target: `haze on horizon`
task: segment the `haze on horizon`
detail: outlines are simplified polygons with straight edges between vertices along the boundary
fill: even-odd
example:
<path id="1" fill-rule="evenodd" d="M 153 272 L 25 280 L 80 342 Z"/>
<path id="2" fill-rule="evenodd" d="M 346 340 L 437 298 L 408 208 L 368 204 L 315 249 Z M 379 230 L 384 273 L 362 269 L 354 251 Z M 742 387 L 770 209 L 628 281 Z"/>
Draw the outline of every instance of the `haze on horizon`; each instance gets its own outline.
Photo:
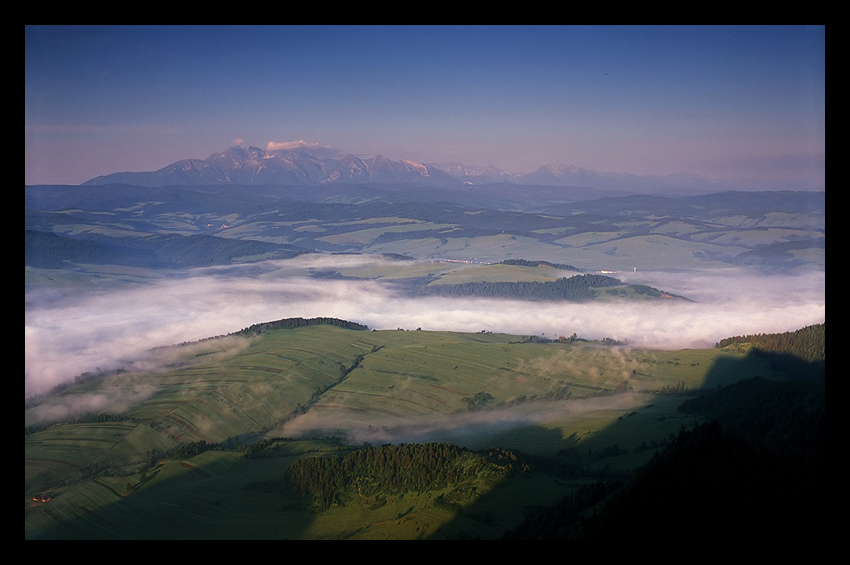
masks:
<path id="1" fill-rule="evenodd" d="M 126 171 L 153 171 L 185 158 L 203 159 L 236 143 L 269 149 L 301 140 L 347 153 L 429 163 L 452 161 L 529 173 L 547 164 L 576 166 L 597 171 L 665 175 L 685 172 L 719 178 L 752 178 L 794 181 L 822 191 L 825 183 L 825 26 L 25 26 L 25 184 L 78 184 L 97 176 Z"/>

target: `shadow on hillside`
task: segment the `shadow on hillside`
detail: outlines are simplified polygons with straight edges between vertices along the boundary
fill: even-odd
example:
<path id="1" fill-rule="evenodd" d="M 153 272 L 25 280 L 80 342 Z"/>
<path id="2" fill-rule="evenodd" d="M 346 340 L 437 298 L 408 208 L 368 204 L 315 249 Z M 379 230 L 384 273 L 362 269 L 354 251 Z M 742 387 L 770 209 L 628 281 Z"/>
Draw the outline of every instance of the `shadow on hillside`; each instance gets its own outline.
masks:
<path id="1" fill-rule="evenodd" d="M 72 494 L 60 495 L 42 509 L 50 518 L 51 525 L 38 528 L 27 528 L 26 539 L 102 540 L 113 539 L 143 540 L 278 539 L 301 539 L 312 523 L 312 515 L 301 510 L 301 501 L 282 492 L 280 479 L 286 462 L 276 457 L 270 465 L 266 460 L 269 471 L 257 473 L 250 460 L 241 459 L 224 472 L 211 472 L 183 463 L 172 462 L 182 466 L 185 472 L 165 480 L 157 480 L 153 471 L 151 480 L 129 496 L 125 496 L 115 503 L 93 508 L 86 505 L 87 499 L 96 503 L 98 495 L 95 491 L 100 488 L 109 489 L 107 481 L 97 479 Z M 127 481 L 137 481 L 135 475 Z"/>
<path id="2" fill-rule="evenodd" d="M 702 385 L 702 390 L 713 390 L 730 385 L 744 379 L 756 377 L 773 378 L 782 377 L 771 371 L 765 360 L 756 356 L 751 351 L 743 357 L 717 357 L 708 372 Z"/>
<path id="3" fill-rule="evenodd" d="M 691 405 L 678 419 L 669 418 L 659 423 L 658 413 L 660 401 L 635 408 L 598 433 L 592 444 L 596 454 L 616 445 L 607 458 L 578 460 L 594 472 L 563 475 L 537 482 L 520 475 L 517 483 L 496 486 L 426 538 L 431 539 L 501 539 L 506 521 L 518 524 L 525 514 L 556 503 L 564 494 L 554 491 L 565 485 L 591 482 L 604 475 L 604 468 L 609 462 L 615 472 L 640 458 L 651 459 L 654 453 L 666 454 L 665 465 L 676 466 L 675 440 L 662 445 L 672 425 L 684 431 L 700 421 L 717 420 L 725 433 L 730 429 L 758 447 L 794 447 L 794 457 L 783 457 L 779 460 L 802 462 L 812 448 L 823 458 L 825 443 L 823 409 L 824 363 L 805 363 L 780 355 L 751 352 L 742 358 L 719 358 L 706 377 L 704 395 L 663 397 L 665 402 Z M 87 506 L 81 497 L 73 509 L 60 496 L 43 509 L 52 519 L 52 525 L 25 532 L 28 539 L 304 539 L 315 517 L 301 510 L 301 501 L 278 490 L 286 461 L 278 458 L 258 461 L 238 460 L 228 472 L 217 474 L 189 469 L 172 479 L 148 482 L 133 495 L 99 508 Z M 679 516 L 707 515 L 708 507 L 694 507 L 696 499 L 713 506 L 712 519 L 722 520 L 724 509 L 751 502 L 743 516 L 764 517 L 752 507 L 757 501 L 772 500 L 780 493 L 793 499 L 800 509 L 810 493 L 803 488 L 812 476 L 808 468 L 780 467 L 775 458 L 733 444 L 734 449 L 701 455 L 699 461 L 711 461 L 713 473 L 692 474 L 687 487 L 673 479 L 654 481 L 652 495 L 635 495 L 645 506 L 664 499 L 665 511 L 654 514 L 658 530 L 680 531 Z M 589 449 L 576 435 L 563 438 L 562 430 L 531 425 L 479 435 L 465 441 L 472 450 L 499 445 L 528 453 L 557 454 L 578 448 L 583 458 Z M 726 436 L 710 429 L 711 445 L 726 446 Z M 745 492 L 732 480 L 740 470 L 746 470 Z M 821 412 L 800 412 L 797 399 L 809 406 L 821 406 Z M 712 493 L 712 497 L 694 498 L 684 487 Z M 671 467 L 655 471 L 660 477 L 676 477 Z M 810 388 L 812 374 L 820 374 L 820 388 Z M 650 446 L 647 450 L 634 447 L 642 436 Z M 93 488 L 108 488 L 106 480 L 93 482 Z M 784 516 L 791 523 L 801 518 L 796 515 Z M 254 472 L 267 463 L 268 472 Z M 762 482 L 765 489 L 762 497 L 757 490 Z M 732 458 L 726 463 L 718 459 L 727 455 Z M 627 511 L 640 516 L 640 508 Z M 772 513 L 782 510 L 771 504 Z"/>
<path id="4" fill-rule="evenodd" d="M 619 447 L 623 444 L 623 436 L 634 436 L 625 417 L 615 421 L 605 429 L 600 429 L 590 443 L 582 443 L 576 433 L 564 438 L 560 430 L 535 425 L 491 437 L 493 446 L 499 445 L 516 453 L 521 461 L 530 465 L 532 469 L 527 472 L 517 469 L 509 481 L 494 486 L 470 504 L 457 512 L 456 516 L 425 537 L 432 540 L 451 539 L 501 539 L 505 532 L 516 526 L 526 517 L 557 502 L 575 489 L 600 479 L 622 476 L 627 469 L 637 466 L 636 461 L 644 462 L 652 456 L 651 448 L 633 450 Z M 656 439 L 667 440 L 658 436 L 658 428 L 653 428 L 647 437 L 647 443 L 656 443 Z M 511 440 L 521 435 L 527 440 L 523 444 Z M 625 443 L 632 444 L 634 439 L 626 439 Z M 637 407 L 638 412 L 646 407 Z"/>
<path id="5" fill-rule="evenodd" d="M 825 371 L 825 361 L 808 362 L 792 354 L 750 349 L 743 358 L 727 357 L 718 357 L 706 376 L 702 390 L 712 390 L 727 386 L 745 379 L 757 377 L 776 380 L 795 380 L 809 378 Z"/>
<path id="6" fill-rule="evenodd" d="M 466 434 L 462 436 L 455 434 L 451 434 L 435 440 L 449 442 L 474 450 L 486 449 L 492 447 L 517 448 L 521 447 L 524 451 L 539 454 L 554 454 L 562 450 L 566 450 L 577 446 L 577 440 L 575 435 L 564 439 L 560 430 L 548 428 L 542 426 L 528 424 L 489 430 L 482 425 L 475 429 L 475 435 Z M 490 428 L 498 428 L 498 424 L 494 422 Z M 493 409 L 491 413 L 498 413 L 498 409 Z"/>
<path id="7" fill-rule="evenodd" d="M 619 475 L 626 481 L 611 505 L 585 532 L 589 539 L 648 539 L 653 533 L 664 532 L 677 535 L 699 535 L 700 530 L 724 525 L 724 531 L 738 535 L 757 524 L 768 525 L 776 533 L 821 535 L 822 516 L 814 516 L 822 498 L 825 467 L 825 362 L 809 363 L 790 355 L 752 351 L 742 358 L 720 358 L 710 371 L 701 394 L 675 397 L 680 406 L 679 430 L 656 449 L 649 450 L 649 457 L 633 472 Z M 485 529 L 474 524 L 478 516 L 488 516 L 498 504 L 493 501 L 506 487 L 498 486 L 485 498 L 465 509 L 430 537 L 437 539 L 479 539 Z M 576 524 L 551 524 L 553 520 L 566 519 L 562 509 L 569 506 L 564 496 L 543 509 L 529 504 L 526 510 L 537 518 L 512 535 L 522 539 L 538 539 L 534 531 L 578 532 Z M 612 441 L 629 436 L 636 420 L 621 418 L 600 433 Z M 611 459 L 628 457 L 636 451 L 621 447 L 619 453 Z M 598 465 L 592 480 L 606 477 Z M 511 534 L 509 530 L 493 536 L 494 540 Z M 728 509 L 737 508 L 733 520 Z M 639 415 L 647 406 L 632 413 Z"/>

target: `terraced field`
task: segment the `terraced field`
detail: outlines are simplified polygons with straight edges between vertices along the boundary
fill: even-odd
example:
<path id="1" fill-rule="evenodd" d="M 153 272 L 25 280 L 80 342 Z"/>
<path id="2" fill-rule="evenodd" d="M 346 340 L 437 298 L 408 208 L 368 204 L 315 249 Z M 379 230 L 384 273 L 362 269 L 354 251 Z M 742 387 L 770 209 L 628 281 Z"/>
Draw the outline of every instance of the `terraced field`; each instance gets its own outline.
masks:
<path id="1" fill-rule="evenodd" d="M 268 331 L 247 339 L 241 349 L 233 349 L 233 336 L 208 340 L 202 353 L 191 347 L 166 370 L 143 374 L 112 374 L 73 385 L 28 408 L 25 459 L 26 532 L 31 538 L 237 538 L 418 537 L 435 534 L 458 517 L 435 508 L 433 498 L 392 499 L 381 512 L 359 514 L 356 508 L 316 516 L 305 509 L 298 497 L 281 489 L 282 472 L 295 458 L 334 452 L 367 441 L 452 441 L 475 449 L 495 445 L 551 456 L 569 448 L 600 449 L 619 442 L 623 455 L 605 460 L 605 465 L 632 468 L 646 461 L 652 452 L 638 450 L 640 443 L 662 442 L 687 422 L 670 392 L 724 384 L 754 375 L 773 376 L 766 363 L 735 349 L 668 351 L 630 350 L 581 341 L 530 343 L 526 336 L 486 333 L 349 330 L 327 324 Z M 36 420 L 87 395 L 113 396 L 120 389 L 147 391 L 118 414 L 50 425 Z M 529 482 L 511 483 L 510 497 L 534 496 L 543 504 L 576 487 L 570 482 L 553 488 L 552 479 L 542 475 Z M 248 446 L 277 437 L 286 438 L 264 459 L 246 458 Z M 522 517 L 506 511 L 499 514 L 498 530 Z M 201 453 L 171 456 L 175 449 L 201 445 Z M 358 533 L 339 530 L 358 515 Z"/>

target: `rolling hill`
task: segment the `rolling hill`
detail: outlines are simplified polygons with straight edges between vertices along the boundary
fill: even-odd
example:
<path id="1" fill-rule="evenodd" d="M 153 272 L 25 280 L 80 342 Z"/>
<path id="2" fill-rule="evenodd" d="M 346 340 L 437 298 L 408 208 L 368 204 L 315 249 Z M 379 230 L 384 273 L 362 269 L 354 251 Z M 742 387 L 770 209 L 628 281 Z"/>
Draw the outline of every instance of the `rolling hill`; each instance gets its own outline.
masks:
<path id="1" fill-rule="evenodd" d="M 691 197 L 634 196 L 565 202 L 534 199 L 534 194 L 514 187 L 515 198 L 527 202 L 524 210 L 491 207 L 501 205 L 497 196 L 487 208 L 467 200 L 463 189 L 451 193 L 452 201 L 436 202 L 429 199 L 430 190 L 403 185 L 361 185 L 321 187 L 267 186 L 137 187 L 118 185 L 73 187 L 26 187 L 25 230 L 111 246 L 153 246 L 150 236 L 213 236 L 205 241 L 207 255 L 243 260 L 252 254 L 233 254 L 234 239 L 257 248 L 252 260 L 304 252 L 385 254 L 429 260 L 450 260 L 492 264 L 508 259 L 534 259 L 573 265 L 587 271 L 680 270 L 747 265 L 766 273 L 785 273 L 825 266 L 824 193 L 728 193 Z M 32 242 L 27 249 L 27 260 L 54 263 L 67 260 L 56 255 L 59 245 L 42 252 Z M 63 242 L 69 259 L 77 259 L 69 242 Z M 48 246 L 56 241 L 40 238 L 39 245 Z M 569 201 L 570 188 L 558 190 Z M 212 250 L 212 244 L 223 248 L 221 254 Z"/>
<path id="2" fill-rule="evenodd" d="M 689 351 L 627 350 L 578 339 L 543 343 L 503 334 L 373 330 L 337 319 L 291 319 L 249 327 L 229 335 L 158 350 L 159 371 L 124 370 L 102 375 L 82 375 L 76 382 L 27 403 L 25 443 L 25 530 L 27 539 L 261 539 L 436 539 L 466 537 L 496 538 L 523 525 L 528 503 L 545 508 L 602 479 L 624 484 L 635 469 L 658 457 L 671 458 L 684 441 L 681 429 L 710 416 L 711 403 L 679 409 L 683 399 L 699 390 L 733 394 L 737 382 L 764 398 L 763 385 L 807 387 L 739 346 Z M 327 457 L 359 461 L 358 481 L 315 490 L 310 465 Z M 403 455 L 424 465 L 421 479 L 401 467 L 380 479 L 366 469 Z M 433 459 L 428 446 L 456 455 Z M 807 404 L 814 410 L 824 399 L 816 395 Z M 780 411 L 794 408 L 786 402 L 772 405 Z M 407 452 L 391 450 L 388 445 L 411 446 Z M 321 465 L 335 481 L 333 467 Z"/>

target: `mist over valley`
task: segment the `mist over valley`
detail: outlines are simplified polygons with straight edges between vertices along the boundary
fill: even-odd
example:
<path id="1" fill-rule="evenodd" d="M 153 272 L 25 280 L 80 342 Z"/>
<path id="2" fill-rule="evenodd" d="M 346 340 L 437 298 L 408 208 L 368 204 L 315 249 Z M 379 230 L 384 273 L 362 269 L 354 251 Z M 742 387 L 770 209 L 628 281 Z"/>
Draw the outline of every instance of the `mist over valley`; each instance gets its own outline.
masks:
<path id="1" fill-rule="evenodd" d="M 500 332 L 553 338 L 574 333 L 590 339 L 610 338 L 637 346 L 675 348 L 710 346 L 729 334 L 787 331 L 824 320 L 823 193 L 735 193 L 689 197 L 627 196 L 560 204 L 575 197 L 569 187 L 557 189 L 564 198 L 532 200 L 522 187 L 513 190 L 533 212 L 504 211 L 467 204 L 463 190 L 454 194 L 458 203 L 417 202 L 429 189 L 398 184 L 388 196 L 384 186 L 368 184 L 319 192 L 312 187 L 77 187 L 27 187 L 26 392 L 40 393 L 85 371 L 115 369 L 152 347 L 230 333 L 253 323 L 279 318 L 329 316 L 357 321 L 374 328 Z M 554 281 L 598 271 L 628 284 L 646 285 L 694 302 L 645 304 L 632 300 L 531 302 L 472 296 L 421 296 L 405 290 L 488 281 Z"/>
<path id="2" fill-rule="evenodd" d="M 596 26 L 26 25 L 25 30 L 25 540 L 561 540 L 657 549 L 674 541 L 699 548 L 710 538 L 735 547 L 830 542 L 825 450 L 825 26 Z"/>
<path id="3" fill-rule="evenodd" d="M 660 301 L 649 303 L 613 300 L 587 303 L 522 301 L 490 298 L 412 297 L 388 283 L 375 280 L 330 280 L 284 274 L 331 264 L 342 273 L 364 268 L 366 256 L 304 256 L 293 260 L 225 269 L 227 274 L 218 274 L 215 268 L 99 291 L 31 291 L 27 293 L 25 346 L 26 395 L 41 393 L 86 371 L 118 369 L 145 356 L 151 348 L 227 334 L 256 323 L 284 318 L 326 316 L 355 321 L 376 329 L 392 329 L 471 332 L 484 331 L 558 339 L 575 333 L 586 339 L 610 338 L 632 346 L 668 349 L 710 347 L 728 335 L 790 331 L 825 319 L 824 273 L 764 276 L 741 268 L 701 273 L 629 273 L 623 280 L 675 291 L 691 298 L 693 302 Z M 260 275 L 251 274 L 256 268 L 273 269 Z M 386 264 L 386 259 L 372 257 L 379 264 Z M 788 295 L 798 298 L 789 304 Z"/>
<path id="4" fill-rule="evenodd" d="M 818 386 L 825 318 L 825 201 L 823 192 L 724 192 L 715 194 L 649 195 L 569 186 L 459 185 L 453 187 L 385 182 L 323 185 L 26 186 L 25 217 L 25 424 L 26 432 L 28 538 L 109 537 L 96 519 L 56 518 L 77 513 L 87 489 L 98 490 L 95 515 L 122 523 L 122 535 L 133 538 L 220 535 L 223 528 L 234 538 L 499 537 L 529 519 L 516 505 L 503 505 L 493 488 L 548 506 L 563 496 L 577 496 L 592 480 L 608 482 L 651 462 L 653 453 L 678 449 L 685 435 L 712 432 L 708 408 L 682 412 L 683 400 L 739 387 Z M 463 451 L 437 463 L 431 457 L 430 479 L 391 466 L 390 476 L 369 466 L 373 458 L 428 457 L 432 449 Z M 246 522 L 202 532 L 178 516 L 249 516 Z M 311 458 L 362 466 L 335 482 L 310 465 Z M 163 500 L 177 500 L 180 511 L 160 521 L 147 515 Z M 799 351 L 813 352 L 815 362 L 788 359 Z M 189 500 L 207 500 L 219 511 L 195 508 Z"/>

